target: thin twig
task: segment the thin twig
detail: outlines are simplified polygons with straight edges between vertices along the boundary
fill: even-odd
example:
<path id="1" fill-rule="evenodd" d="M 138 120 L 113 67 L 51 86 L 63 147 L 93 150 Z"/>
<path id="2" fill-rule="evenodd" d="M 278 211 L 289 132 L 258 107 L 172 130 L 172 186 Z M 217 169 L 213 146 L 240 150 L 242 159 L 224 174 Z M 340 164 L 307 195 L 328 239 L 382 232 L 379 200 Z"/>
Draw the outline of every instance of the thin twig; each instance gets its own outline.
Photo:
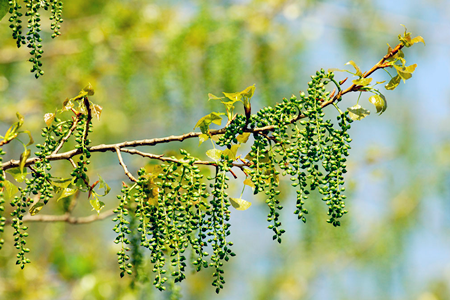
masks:
<path id="1" fill-rule="evenodd" d="M 137 179 L 128 171 L 127 167 L 124 162 L 122 157 L 120 148 L 116 147 L 116 152 L 119 160 L 119 164 L 121 165 L 124 170 L 125 174 L 129 177 L 131 181 L 136 182 L 137 182 Z"/>
<path id="2" fill-rule="evenodd" d="M 73 217 L 70 213 L 66 213 L 63 215 L 34 215 L 36 216 L 27 215 L 23 217 L 22 221 L 27 222 L 65 222 L 71 224 L 83 224 L 90 223 L 95 221 L 102 220 L 114 215 L 113 209 L 106 211 L 99 214 L 94 214 L 89 216 L 83 217 Z M 13 220 L 9 219 L 5 223 L 10 224 Z"/>
<path id="3" fill-rule="evenodd" d="M 73 132 L 75 130 L 78 123 L 80 119 L 78 118 L 76 118 L 72 126 L 65 137 L 63 137 L 60 143 L 56 149 L 52 152 L 52 156 L 53 154 L 57 154 L 59 151 L 63 146 L 65 142 L 69 139 Z"/>

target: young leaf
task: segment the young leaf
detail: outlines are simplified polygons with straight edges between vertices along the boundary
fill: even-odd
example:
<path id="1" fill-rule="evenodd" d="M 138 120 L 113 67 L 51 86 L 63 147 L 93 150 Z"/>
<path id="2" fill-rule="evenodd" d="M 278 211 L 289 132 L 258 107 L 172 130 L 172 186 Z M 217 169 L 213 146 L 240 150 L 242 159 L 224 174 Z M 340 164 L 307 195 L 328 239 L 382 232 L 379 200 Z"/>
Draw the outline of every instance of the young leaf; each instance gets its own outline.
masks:
<path id="1" fill-rule="evenodd" d="M 237 141 L 242 144 L 247 142 L 250 136 L 250 133 L 249 132 L 245 132 L 237 136 Z"/>
<path id="2" fill-rule="evenodd" d="M 44 206 L 44 204 L 40 202 L 39 202 L 35 204 L 31 207 L 30 207 L 29 211 L 31 216 L 33 216 L 40 212 L 40 211 Z"/>
<path id="3" fill-rule="evenodd" d="M 28 130 L 24 130 L 19 133 L 27 133 L 29 137 L 29 141 L 27 145 L 26 146 L 32 145 L 34 143 L 34 139 L 33 139 L 30 131 Z"/>
<path id="4" fill-rule="evenodd" d="M 230 201 L 233 207 L 238 210 L 245 210 L 249 208 L 252 204 L 252 203 L 245 200 L 241 198 L 230 198 Z"/>
<path id="5" fill-rule="evenodd" d="M 59 197 L 58 196 L 57 202 L 62 199 L 67 197 L 71 196 L 76 193 L 79 189 L 75 187 L 67 187 L 63 189 L 63 191 Z"/>
<path id="6" fill-rule="evenodd" d="M 222 117 L 220 117 L 220 115 L 224 115 L 223 113 L 219 113 L 213 112 L 201 118 L 197 123 L 194 128 L 195 130 L 198 126 L 203 134 L 208 134 L 210 124 L 213 123 L 219 125 L 221 124 Z"/>
<path id="7" fill-rule="evenodd" d="M 221 158 L 221 156 L 223 152 L 221 150 L 215 149 L 211 149 L 207 151 L 206 150 L 206 155 L 215 161 L 219 161 Z"/>
<path id="8" fill-rule="evenodd" d="M 210 100 L 219 100 L 225 98 L 223 97 L 218 97 L 210 93 L 208 95 L 209 100 L 208 98 L 208 102 Z"/>
<path id="9" fill-rule="evenodd" d="M 250 178 L 246 178 L 243 183 L 245 184 L 243 185 L 247 185 L 253 188 L 255 188 L 255 184 L 253 182 Z"/>
<path id="10" fill-rule="evenodd" d="M 20 159 L 19 168 L 21 172 L 22 174 L 25 166 L 26 160 L 30 157 L 31 151 L 30 149 L 26 149 L 20 156 Z"/>
<path id="11" fill-rule="evenodd" d="M 344 65 L 349 65 L 349 64 L 353 66 L 354 67 L 356 71 L 356 75 L 360 77 L 364 76 L 363 75 L 360 69 L 356 64 L 355 62 L 351 60 L 351 61 L 348 62 Z"/>
<path id="12" fill-rule="evenodd" d="M 55 117 L 55 113 L 48 113 L 44 115 L 44 120 L 48 128 L 50 126 L 53 121 Z"/>
<path id="13" fill-rule="evenodd" d="M 227 149 L 223 150 L 223 155 L 228 157 L 230 159 L 235 160 L 236 158 L 237 150 L 239 149 L 240 145 L 238 144 L 233 144 L 230 149 Z"/>
<path id="14" fill-rule="evenodd" d="M 109 193 L 111 189 L 108 184 L 104 181 L 100 175 L 98 175 L 99 179 L 99 190 L 102 189 L 104 189 L 104 194 L 102 195 L 98 195 L 104 197 L 105 196 Z"/>
<path id="15" fill-rule="evenodd" d="M 401 77 L 398 75 L 392 78 L 391 79 L 388 84 L 385 85 L 385 88 L 388 90 L 394 90 L 399 84 L 401 80 Z"/>
<path id="16" fill-rule="evenodd" d="M 414 64 L 407 67 L 403 66 L 394 65 L 394 67 L 397 71 L 398 74 L 404 82 L 408 79 L 412 77 L 412 74 L 417 66 L 417 64 Z"/>
<path id="17" fill-rule="evenodd" d="M 13 176 L 14 179 L 18 182 L 23 182 L 25 179 L 27 175 L 26 171 L 25 173 L 21 172 L 20 168 L 18 167 L 14 168 L 12 168 L 7 170 L 6 172 Z"/>
<path id="18" fill-rule="evenodd" d="M 105 204 L 97 198 L 97 196 L 94 191 L 94 193 L 93 194 L 95 198 L 92 200 L 90 200 L 90 203 L 93 209 L 94 210 L 99 214 L 102 208 L 104 208 Z"/>
<path id="19" fill-rule="evenodd" d="M 99 121 L 102 111 L 103 108 L 100 106 L 96 104 L 93 104 L 91 107 L 91 109 L 92 115 L 96 116 Z"/>
<path id="20" fill-rule="evenodd" d="M 353 80 L 352 82 L 357 85 L 361 86 L 365 86 L 370 84 L 372 80 L 372 78 L 361 78 L 359 79 Z"/>
<path id="21" fill-rule="evenodd" d="M 384 96 L 385 95 L 379 94 L 381 95 L 374 95 L 369 98 L 369 102 L 371 102 L 376 108 L 377 112 L 380 116 L 387 108 L 387 102 Z"/>
<path id="22" fill-rule="evenodd" d="M 88 85 L 84 87 L 82 91 L 88 93 L 86 94 L 90 96 L 94 95 L 95 92 L 93 87 L 90 82 L 89 84 L 88 82 Z"/>
<path id="23" fill-rule="evenodd" d="M 3 196 L 5 200 L 9 200 L 12 199 L 15 194 L 19 191 L 17 187 L 14 184 L 7 180 L 6 179 L 3 183 L 4 185 L 3 192 Z"/>
<path id="24" fill-rule="evenodd" d="M 398 37 L 401 43 L 406 47 L 410 47 L 414 44 L 420 42 L 424 43 L 425 46 L 425 43 L 423 37 L 419 36 L 416 37 L 412 39 L 411 37 L 411 33 L 406 31 L 408 30 L 407 29 L 405 25 L 401 24 L 405 29 L 403 36 L 399 35 Z"/>
<path id="25" fill-rule="evenodd" d="M 9 141 L 12 140 L 18 136 L 19 132 L 18 133 L 19 128 L 23 125 L 24 121 L 24 117 L 18 112 L 16 114 L 18 121 L 13 124 L 8 130 L 5 135 L 4 139 L 5 141 Z"/>
<path id="26" fill-rule="evenodd" d="M 358 104 L 356 105 L 348 108 L 350 118 L 353 120 L 361 120 L 370 114 L 370 111 L 367 110 L 363 108 Z"/>
<path id="27" fill-rule="evenodd" d="M 204 142 L 208 140 L 209 138 L 210 137 L 206 134 L 203 134 L 199 135 L 199 146 Z"/>

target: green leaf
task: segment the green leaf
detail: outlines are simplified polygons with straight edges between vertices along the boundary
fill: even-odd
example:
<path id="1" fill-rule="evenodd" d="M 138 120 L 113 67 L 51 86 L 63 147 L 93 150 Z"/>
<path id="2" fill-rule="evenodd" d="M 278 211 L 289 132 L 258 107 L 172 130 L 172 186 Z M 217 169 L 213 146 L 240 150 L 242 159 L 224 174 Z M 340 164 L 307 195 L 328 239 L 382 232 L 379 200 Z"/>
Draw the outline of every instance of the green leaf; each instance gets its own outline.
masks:
<path id="1" fill-rule="evenodd" d="M 230 198 L 230 201 L 233 207 L 238 210 L 247 210 L 252 204 L 252 203 L 245 200 L 241 198 Z"/>
<path id="2" fill-rule="evenodd" d="M 30 149 L 26 149 L 20 156 L 20 159 L 19 168 L 21 172 L 22 174 L 25 166 L 26 160 L 30 157 L 31 151 Z"/>
<path id="3" fill-rule="evenodd" d="M 102 209 L 103 209 L 105 205 L 104 202 L 100 201 L 97 197 L 97 196 L 94 191 L 93 194 L 95 198 L 91 200 L 90 199 L 90 203 L 93 209 L 94 210 L 99 214 L 101 210 Z"/>
<path id="4" fill-rule="evenodd" d="M 376 108 L 377 112 L 380 116 L 387 108 L 387 102 L 384 96 L 385 95 L 379 94 L 381 95 L 374 95 L 369 98 L 369 102 L 371 102 Z"/>
<path id="5" fill-rule="evenodd" d="M 220 115 L 224 115 L 224 113 L 219 113 L 213 112 L 201 118 L 197 123 L 194 128 L 195 130 L 198 126 L 203 134 L 208 134 L 210 124 L 214 123 L 215 124 L 220 125 L 221 123 L 222 117 L 220 117 Z"/>
<path id="6" fill-rule="evenodd" d="M 22 173 L 19 167 L 15 167 L 17 168 L 12 168 L 7 170 L 6 172 L 13 176 L 14 179 L 18 182 L 23 182 L 25 179 L 27 175 L 27 173 Z"/>
<path id="7" fill-rule="evenodd" d="M 3 191 L 3 196 L 5 200 L 9 200 L 13 198 L 13 196 L 20 190 L 14 184 L 7 180 L 3 181 L 4 186 Z"/>
<path id="8" fill-rule="evenodd" d="M 71 196 L 76 193 L 79 189 L 76 187 L 68 187 L 64 188 L 62 193 L 61 194 L 58 198 L 57 201 L 58 201 L 64 198 Z"/>
<path id="9" fill-rule="evenodd" d="M 406 47 L 410 47 L 414 44 L 420 42 L 424 43 L 425 46 L 425 43 L 423 37 L 419 36 L 415 37 L 416 38 L 411 38 L 411 33 L 406 31 L 408 30 L 407 29 L 405 25 L 401 24 L 405 29 L 403 36 L 399 35 L 398 37 L 401 43 Z"/>
<path id="10" fill-rule="evenodd" d="M 31 207 L 30 207 L 29 211 L 31 216 L 33 216 L 40 212 L 40 211 L 44 206 L 44 204 L 40 202 L 39 202 L 35 204 Z"/>
<path id="11" fill-rule="evenodd" d="M 401 80 L 401 77 L 398 75 L 392 78 L 391 79 L 388 84 L 385 85 L 385 88 L 388 90 L 394 90 L 399 84 Z"/>
<path id="12" fill-rule="evenodd" d="M 219 161 L 221 158 L 222 152 L 223 154 L 222 150 L 215 149 L 211 149 L 207 151 L 206 150 L 206 155 L 212 159 L 216 161 Z"/>
<path id="13" fill-rule="evenodd" d="M 356 75 L 360 77 L 364 76 L 363 75 L 360 69 L 356 64 L 355 62 L 351 60 L 351 61 L 348 62 L 344 65 L 351 65 L 355 68 L 356 72 Z"/>
<path id="14" fill-rule="evenodd" d="M 98 195 L 104 197 L 105 196 L 109 193 L 111 189 L 108 184 L 104 181 L 100 175 L 98 175 L 99 179 L 99 190 L 102 189 L 104 189 L 104 194 L 102 195 Z"/>
<path id="15" fill-rule="evenodd" d="M 408 79 L 412 77 L 412 74 L 417 66 L 417 64 L 414 64 L 406 67 L 404 66 L 393 65 L 395 69 L 396 69 L 398 74 L 404 82 Z"/>
<path id="16" fill-rule="evenodd" d="M 9 0 L 0 0 L 0 21 L 9 11 Z"/>
<path id="17" fill-rule="evenodd" d="M 348 108 L 350 118 L 353 120 L 361 120 L 367 116 L 370 115 L 370 111 L 367 110 L 363 108 L 358 104 L 356 105 Z"/>
<path id="18" fill-rule="evenodd" d="M 71 178 L 52 178 L 51 181 L 53 186 L 58 188 L 59 189 L 63 189 L 68 187 L 71 183 L 73 179 Z"/>
<path id="19" fill-rule="evenodd" d="M 253 188 L 255 188 L 255 184 L 253 182 L 250 178 L 246 178 L 243 183 L 245 184 L 243 185 L 247 185 Z"/>
<path id="20" fill-rule="evenodd" d="M 33 139 L 30 131 L 28 130 L 24 130 L 18 133 L 27 133 L 29 137 L 29 141 L 27 145 L 26 146 L 32 145 L 34 143 L 34 139 Z"/>
<path id="21" fill-rule="evenodd" d="M 365 86 L 370 84 L 372 80 L 372 78 L 361 78 L 359 79 L 353 80 L 352 82 L 357 85 L 361 86 Z"/>
<path id="22" fill-rule="evenodd" d="M 208 101 L 211 100 L 219 100 L 225 98 L 223 97 L 219 97 L 214 95 L 210 93 L 208 95 Z"/>
<path id="23" fill-rule="evenodd" d="M 4 139 L 5 141 L 9 141 L 12 140 L 18 136 L 19 132 L 18 133 L 19 128 L 23 125 L 24 121 L 24 117 L 18 112 L 16 114 L 18 121 L 13 124 L 8 130 L 5 135 Z"/>

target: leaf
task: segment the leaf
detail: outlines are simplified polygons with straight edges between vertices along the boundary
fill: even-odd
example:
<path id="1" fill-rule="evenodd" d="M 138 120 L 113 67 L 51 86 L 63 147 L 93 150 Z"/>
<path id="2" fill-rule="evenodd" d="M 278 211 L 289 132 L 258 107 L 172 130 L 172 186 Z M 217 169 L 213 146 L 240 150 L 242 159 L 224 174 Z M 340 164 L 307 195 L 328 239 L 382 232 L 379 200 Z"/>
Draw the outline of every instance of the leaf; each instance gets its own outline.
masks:
<path id="1" fill-rule="evenodd" d="M 364 76 L 363 75 L 360 69 L 356 64 L 355 62 L 351 60 L 351 61 L 348 62 L 344 65 L 349 65 L 349 64 L 353 66 L 354 67 L 356 71 L 356 75 L 360 77 Z"/>
<path id="2" fill-rule="evenodd" d="M 59 197 L 58 196 L 57 202 L 62 199 L 73 195 L 79 190 L 77 187 L 67 187 L 63 189 L 63 191 Z"/>
<path id="3" fill-rule="evenodd" d="M 219 143 L 220 138 L 223 137 L 223 134 L 216 134 L 218 135 L 214 135 L 211 137 L 211 141 L 212 140 L 217 143 L 218 141 Z"/>
<path id="4" fill-rule="evenodd" d="M 7 170 L 6 172 L 13 176 L 14 179 L 18 182 L 23 182 L 25 179 L 27 175 L 27 173 L 22 173 L 19 167 L 15 167 L 17 168 L 12 168 Z"/>
<path id="5" fill-rule="evenodd" d="M 40 202 L 39 202 L 35 204 L 31 207 L 30 207 L 29 211 L 31 216 L 33 216 L 40 212 L 40 211 L 44 206 L 44 204 Z"/>
<path id="6" fill-rule="evenodd" d="M 388 84 L 385 85 L 385 88 L 388 90 L 394 90 L 399 84 L 401 80 L 401 77 L 398 75 L 392 78 L 391 79 Z"/>
<path id="7" fill-rule="evenodd" d="M 253 96 L 255 89 L 255 84 L 253 85 L 248 87 L 244 90 L 241 92 L 242 96 L 243 96 L 249 99 L 250 98 Z"/>
<path id="8" fill-rule="evenodd" d="M 34 143 L 34 139 L 33 139 L 30 131 L 28 130 L 24 130 L 19 133 L 27 133 L 29 137 L 29 141 L 27 145 L 26 146 L 32 145 Z"/>
<path id="9" fill-rule="evenodd" d="M 348 72 L 348 70 L 341 69 L 335 68 L 330 68 L 326 71 L 329 73 L 338 71 L 339 72 Z"/>
<path id="10" fill-rule="evenodd" d="M 357 85 L 361 86 L 365 86 L 371 83 L 372 79 L 373 78 L 361 78 L 359 79 L 353 80 L 352 82 Z"/>
<path id="11" fill-rule="evenodd" d="M 206 150 L 206 155 L 212 159 L 216 161 L 219 161 L 221 158 L 222 152 L 223 154 L 222 150 L 215 149 L 211 149 L 207 151 Z"/>
<path id="12" fill-rule="evenodd" d="M 385 95 L 379 94 L 381 95 L 374 95 L 369 98 L 369 102 L 371 102 L 376 108 L 377 112 L 380 116 L 387 108 L 387 102 L 384 96 Z"/>
<path id="13" fill-rule="evenodd" d="M 209 135 L 205 134 L 201 134 L 200 136 L 199 134 L 199 146 L 204 142 L 208 140 L 209 139 Z"/>
<path id="14" fill-rule="evenodd" d="M 394 65 L 394 67 L 397 71 L 398 74 L 404 82 L 408 79 L 412 77 L 412 74 L 417 66 L 417 64 L 414 64 L 407 67 L 402 66 Z"/>
<path id="15" fill-rule="evenodd" d="M 20 190 L 14 184 L 7 180 L 4 180 L 3 183 L 4 187 L 3 188 L 3 196 L 5 200 L 9 200 L 13 198 L 13 196 Z"/>
<path id="16" fill-rule="evenodd" d="M 195 130 L 198 126 L 203 134 L 208 134 L 210 124 L 214 123 L 215 124 L 220 125 L 221 123 L 222 117 L 220 117 L 220 115 L 224 115 L 224 113 L 219 113 L 213 112 L 201 118 L 197 123 L 194 128 Z"/>
<path id="17" fill-rule="evenodd" d="M 250 133 L 248 132 L 244 132 L 246 133 L 243 133 L 237 136 L 237 141 L 242 144 L 247 142 L 250 136 Z"/>
<path id="18" fill-rule="evenodd" d="M 361 120 L 367 116 L 370 115 L 370 111 L 367 110 L 363 108 L 358 104 L 356 105 L 348 108 L 350 118 L 353 120 Z"/>
<path id="19" fill-rule="evenodd" d="M 240 145 L 238 144 L 233 144 L 230 149 L 226 149 L 222 152 L 224 156 L 226 156 L 234 161 L 236 158 L 237 150 L 239 149 Z"/>
<path id="20" fill-rule="evenodd" d="M 71 183 L 73 179 L 71 178 L 52 178 L 51 180 L 54 187 L 61 189 L 68 187 Z"/>
<path id="21" fill-rule="evenodd" d="M 102 111 L 103 108 L 100 106 L 96 104 L 93 104 L 91 107 L 91 111 L 93 115 L 97 117 L 97 118 L 99 121 Z"/>
<path id="22" fill-rule="evenodd" d="M 253 182 L 250 178 L 246 178 L 243 183 L 245 184 L 243 185 L 251 186 L 249 187 L 255 188 L 255 184 Z"/>
<path id="23" fill-rule="evenodd" d="M 0 21 L 9 11 L 9 0 L 0 0 Z"/>
<path id="24" fill-rule="evenodd" d="M 230 201 L 233 207 L 238 210 L 247 210 L 252 204 L 252 203 L 245 200 L 241 198 L 230 198 Z"/>
<path id="25" fill-rule="evenodd" d="M 31 151 L 30 149 L 25 149 L 25 151 L 20 155 L 20 159 L 19 168 L 22 174 L 26 163 L 26 160 L 30 157 Z"/>
<path id="26" fill-rule="evenodd" d="M 90 203 L 93 209 L 94 210 L 99 214 L 101 210 L 102 209 L 103 209 L 105 205 L 104 202 L 100 201 L 96 196 L 95 199 L 91 200 L 90 199 Z"/>
<path id="27" fill-rule="evenodd" d="M 16 115 L 19 120 L 12 125 L 8 130 L 5 135 L 4 140 L 6 141 L 10 141 L 17 137 L 19 133 L 18 131 L 21 126 L 23 125 L 24 121 L 24 117 L 18 112 L 17 111 Z"/>
<path id="28" fill-rule="evenodd" d="M 420 42 L 421 42 L 425 45 L 426 45 L 422 36 L 418 36 L 414 38 L 411 40 L 412 45 L 413 44 Z"/>
<path id="29" fill-rule="evenodd" d="M 70 110 L 74 107 L 74 103 L 71 100 L 71 99 L 66 98 L 64 102 L 63 103 L 63 109 L 62 107 L 61 112 L 64 112 Z"/>
<path id="30" fill-rule="evenodd" d="M 406 31 L 408 30 L 407 29 L 405 25 L 401 24 L 405 29 L 403 36 L 399 35 L 398 37 L 401 43 L 406 47 L 410 47 L 414 44 L 420 42 L 424 43 L 425 46 L 425 43 L 423 37 L 419 36 L 416 37 L 412 39 L 411 37 L 411 33 Z"/>
<path id="31" fill-rule="evenodd" d="M 95 92 L 93 87 L 90 82 L 89 84 L 88 82 L 88 85 L 84 87 L 82 91 L 88 93 L 86 94 L 90 96 L 94 95 Z"/>
<path id="32" fill-rule="evenodd" d="M 209 100 L 208 98 L 208 102 L 210 100 L 219 100 L 225 98 L 223 97 L 218 97 L 210 93 L 208 95 Z"/>
<path id="33" fill-rule="evenodd" d="M 104 194 L 102 195 L 98 195 L 104 197 L 105 196 L 109 193 L 111 189 L 108 184 L 104 181 L 100 175 L 98 175 L 99 179 L 99 190 L 102 189 L 104 189 Z"/>
<path id="34" fill-rule="evenodd" d="M 55 118 L 55 113 L 48 113 L 44 115 L 44 122 L 46 123 L 47 127 L 49 127 Z"/>

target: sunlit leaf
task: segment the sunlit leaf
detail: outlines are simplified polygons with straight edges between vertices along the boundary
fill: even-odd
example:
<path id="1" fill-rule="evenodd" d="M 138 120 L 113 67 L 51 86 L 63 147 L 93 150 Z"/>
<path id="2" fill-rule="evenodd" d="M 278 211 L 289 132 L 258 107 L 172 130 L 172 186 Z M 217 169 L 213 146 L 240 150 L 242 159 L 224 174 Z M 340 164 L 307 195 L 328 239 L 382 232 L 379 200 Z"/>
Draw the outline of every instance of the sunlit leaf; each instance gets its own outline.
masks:
<path id="1" fill-rule="evenodd" d="M 213 135 L 211 138 L 211 140 L 212 140 L 217 143 L 218 141 L 219 143 L 220 138 L 223 137 L 223 134 L 215 134 L 217 135 Z"/>
<path id="2" fill-rule="evenodd" d="M 7 180 L 4 180 L 3 183 L 4 187 L 3 188 L 3 196 L 5 200 L 9 200 L 13 198 L 15 194 L 19 191 L 17 186 L 14 185 L 14 184 Z"/>
<path id="3" fill-rule="evenodd" d="M 19 167 L 20 171 L 23 173 L 24 168 L 26 163 L 26 160 L 30 157 L 31 151 L 30 149 L 26 149 L 20 156 L 20 160 Z"/>
<path id="4" fill-rule="evenodd" d="M 229 93 L 223 92 L 223 93 L 226 97 L 232 101 L 232 103 L 240 101 L 243 101 L 241 100 L 242 98 L 242 94 L 241 92 Z"/>
<path id="5" fill-rule="evenodd" d="M 79 190 L 78 188 L 74 186 L 75 187 L 68 187 L 64 188 L 61 194 L 58 198 L 57 201 L 59 201 L 59 200 L 73 195 Z"/>
<path id="6" fill-rule="evenodd" d="M 352 60 L 348 62 L 347 61 L 346 65 L 351 65 L 355 68 L 356 72 L 356 75 L 362 77 L 363 75 L 360 69 L 357 64 L 353 61 Z"/>
<path id="7" fill-rule="evenodd" d="M 13 124 L 8 130 L 5 135 L 4 140 L 7 141 L 13 140 L 13 139 L 17 137 L 19 133 L 18 131 L 23 124 L 24 122 L 24 118 L 18 111 L 16 114 L 18 121 Z"/>
<path id="8" fill-rule="evenodd" d="M 90 200 L 90 203 L 93 209 L 94 210 L 99 214 L 102 208 L 104 208 L 105 204 L 97 198 Z"/>
<path id="9" fill-rule="evenodd" d="M 247 98 L 251 98 L 253 96 L 255 89 L 255 84 L 253 85 L 248 87 L 244 90 L 241 92 L 242 96 L 246 97 Z"/>
<path id="10" fill-rule="evenodd" d="M 255 184 L 253 182 L 250 178 L 246 178 L 243 183 L 245 184 L 243 185 L 251 186 L 249 187 L 255 188 Z"/>
<path id="11" fill-rule="evenodd" d="M 401 43 L 406 47 L 410 47 L 414 44 L 420 42 L 421 42 L 425 44 L 423 37 L 419 36 L 415 37 L 416 38 L 411 38 L 411 33 L 406 31 L 408 30 L 407 29 L 405 25 L 401 24 L 405 29 L 405 31 L 403 35 L 404 36 L 400 35 L 398 37 Z"/>
<path id="12" fill-rule="evenodd" d="M 29 212 L 31 216 L 33 216 L 40 212 L 40 211 L 44 206 L 44 204 L 40 202 L 39 202 L 35 204 L 31 207 L 30 206 Z"/>
<path id="13" fill-rule="evenodd" d="M 102 111 L 103 108 L 100 106 L 96 104 L 93 104 L 91 107 L 91 111 L 94 116 L 99 120 L 101 115 Z"/>
<path id="14" fill-rule="evenodd" d="M 404 82 L 408 79 L 412 77 L 412 74 L 417 66 L 417 64 L 415 64 L 405 67 L 403 67 L 395 65 L 394 66 L 397 71 L 398 74 Z"/>
<path id="15" fill-rule="evenodd" d="M 32 145 L 34 142 L 34 140 L 32 136 L 30 131 L 28 130 L 24 130 L 19 133 L 24 133 L 28 134 L 29 138 L 29 142 L 25 145 L 27 146 Z"/>
<path id="16" fill-rule="evenodd" d="M 361 86 L 365 86 L 371 83 L 372 79 L 373 78 L 361 78 L 359 79 L 353 80 L 352 82 L 357 85 Z"/>
<path id="17" fill-rule="evenodd" d="M 222 117 L 219 115 L 224 115 L 223 113 L 219 113 L 213 112 L 201 118 L 197 123 L 194 128 L 194 129 L 198 127 L 201 131 L 204 134 L 208 134 L 210 124 L 214 123 L 215 124 L 220 125 L 221 123 Z"/>
<path id="18" fill-rule="evenodd" d="M 341 72 L 348 72 L 348 70 L 341 69 L 335 68 L 330 68 L 326 71 L 329 73 L 334 72 L 338 72 L 336 71 Z"/>
<path id="19" fill-rule="evenodd" d="M 62 107 L 61 112 L 67 111 L 72 109 L 74 107 L 74 103 L 71 100 L 71 99 L 66 98 L 64 102 L 63 103 L 63 109 Z"/>
<path id="20" fill-rule="evenodd" d="M 53 186 L 62 189 L 68 187 L 71 183 L 73 179 L 71 178 L 52 178 L 51 181 Z"/>
<path id="21" fill-rule="evenodd" d="M 237 141 L 242 144 L 247 142 L 250 136 L 250 133 L 249 132 L 245 132 L 237 136 Z"/>
<path id="22" fill-rule="evenodd" d="M 55 113 L 48 113 L 44 115 L 44 120 L 47 126 L 48 127 L 49 127 L 55 118 Z"/>
<path id="23" fill-rule="evenodd" d="M 206 150 L 206 155 L 212 159 L 216 161 L 219 161 L 221 158 L 222 152 L 223 154 L 222 150 L 216 149 L 211 149 L 207 151 Z"/>
<path id="24" fill-rule="evenodd" d="M 394 90 L 399 84 L 401 80 L 401 77 L 398 75 L 392 78 L 391 79 L 388 84 L 385 85 L 385 88 L 388 90 Z"/>
<path id="25" fill-rule="evenodd" d="M 350 118 L 353 120 L 361 120 L 370 114 L 370 111 L 367 110 L 363 108 L 358 104 L 356 105 L 348 108 Z"/>
<path id="26" fill-rule="evenodd" d="M 209 99 L 207 100 L 219 100 L 225 98 L 223 97 L 218 97 L 210 93 L 209 92 L 208 97 Z"/>
<path id="27" fill-rule="evenodd" d="M 384 96 L 385 95 L 380 94 L 379 96 L 378 94 L 370 97 L 369 100 L 376 108 L 378 114 L 379 112 L 380 116 L 387 108 L 387 102 Z"/>
<path id="28" fill-rule="evenodd" d="M 199 134 L 199 145 L 201 145 L 201 144 L 209 139 L 209 135 L 205 134 L 201 134 L 200 136 Z"/>
<path id="29" fill-rule="evenodd" d="M 233 207 L 238 210 L 245 210 L 249 208 L 252 204 L 252 203 L 245 200 L 241 198 L 230 198 L 230 201 Z"/>
<path id="30" fill-rule="evenodd" d="M 226 149 L 222 152 L 224 156 L 226 156 L 230 159 L 235 160 L 236 158 L 238 148 L 239 150 L 240 145 L 238 144 L 233 144 L 230 149 Z"/>
<path id="31" fill-rule="evenodd" d="M 18 167 L 14 168 L 12 168 L 7 170 L 6 172 L 13 176 L 14 179 L 18 182 L 23 182 L 25 179 L 27 175 L 27 173 L 25 172 L 21 172 L 20 168 Z"/>
<path id="32" fill-rule="evenodd" d="M 422 36 L 418 36 L 414 38 L 411 40 L 412 45 L 413 44 L 420 42 L 421 42 L 425 45 L 426 45 L 424 40 Z"/>

